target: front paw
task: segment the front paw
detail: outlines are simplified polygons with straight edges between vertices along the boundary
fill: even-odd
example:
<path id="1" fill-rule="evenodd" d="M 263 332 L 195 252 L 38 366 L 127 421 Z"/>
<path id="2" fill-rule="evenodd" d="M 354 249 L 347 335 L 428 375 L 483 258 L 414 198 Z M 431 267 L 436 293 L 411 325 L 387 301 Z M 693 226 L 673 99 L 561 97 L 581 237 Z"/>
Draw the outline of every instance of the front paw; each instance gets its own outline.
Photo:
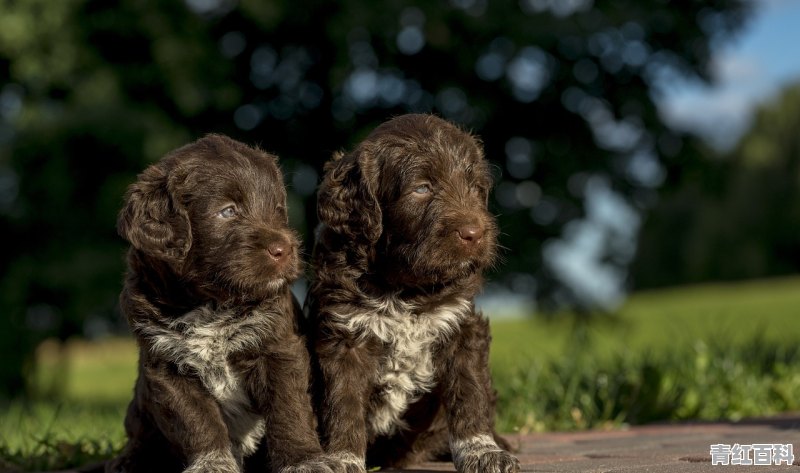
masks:
<path id="1" fill-rule="evenodd" d="M 365 460 L 352 453 L 346 452 L 340 452 L 324 455 L 328 460 L 332 470 L 336 473 L 366 473 Z"/>
<path id="2" fill-rule="evenodd" d="M 319 459 L 314 459 L 305 461 L 295 464 L 286 466 L 280 469 L 278 473 L 334 473 L 331 467 Z"/>
<path id="3" fill-rule="evenodd" d="M 458 473 L 517 473 L 520 469 L 519 462 L 517 458 L 498 447 L 493 438 L 487 435 L 480 435 L 466 440 L 456 440 L 451 443 L 454 464 Z"/>
<path id="4" fill-rule="evenodd" d="M 318 456 L 300 463 L 282 468 L 279 473 L 366 473 L 366 469 L 363 460 L 359 460 L 355 455 L 348 453 L 333 453 Z"/>
<path id="5" fill-rule="evenodd" d="M 490 451 L 474 454 L 468 454 L 458 469 L 458 473 L 519 473 L 520 467 L 518 459 L 509 453 L 501 450 Z"/>
<path id="6" fill-rule="evenodd" d="M 229 451 L 215 451 L 200 455 L 193 459 L 183 473 L 241 473 L 242 469 L 239 463 Z"/>

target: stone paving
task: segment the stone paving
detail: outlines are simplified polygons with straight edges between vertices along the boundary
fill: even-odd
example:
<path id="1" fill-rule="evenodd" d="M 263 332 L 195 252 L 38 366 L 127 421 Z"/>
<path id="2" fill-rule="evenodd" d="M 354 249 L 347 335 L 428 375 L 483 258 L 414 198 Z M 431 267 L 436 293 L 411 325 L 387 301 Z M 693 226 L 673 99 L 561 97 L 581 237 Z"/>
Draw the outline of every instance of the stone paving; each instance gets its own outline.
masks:
<path id="1" fill-rule="evenodd" d="M 519 449 L 518 455 L 524 472 L 732 472 L 800 471 L 800 414 L 775 418 L 750 420 L 737 423 L 715 423 L 667 424 L 632 427 L 624 430 L 565 433 L 550 433 L 508 437 Z M 710 451 L 711 444 L 743 445 L 764 444 L 792 444 L 795 458 L 793 465 L 766 465 L 752 466 L 712 465 Z M 406 471 L 418 473 L 429 471 L 453 471 L 452 463 L 425 463 L 411 468 Z"/>
<path id="2" fill-rule="evenodd" d="M 551 433 L 507 436 L 512 443 L 516 445 L 523 472 L 550 472 L 563 473 L 586 472 L 714 472 L 718 473 L 787 471 L 800 473 L 800 413 L 765 419 L 753 419 L 735 423 L 689 423 L 640 426 L 620 430 L 565 433 Z M 712 465 L 710 448 L 712 444 L 742 445 L 765 444 L 792 444 L 795 459 L 792 465 L 741 466 L 725 465 Z M 417 473 L 454 471 L 452 463 L 439 462 L 416 465 L 401 473 Z M 93 470 L 86 468 L 63 473 L 79 473 Z"/>

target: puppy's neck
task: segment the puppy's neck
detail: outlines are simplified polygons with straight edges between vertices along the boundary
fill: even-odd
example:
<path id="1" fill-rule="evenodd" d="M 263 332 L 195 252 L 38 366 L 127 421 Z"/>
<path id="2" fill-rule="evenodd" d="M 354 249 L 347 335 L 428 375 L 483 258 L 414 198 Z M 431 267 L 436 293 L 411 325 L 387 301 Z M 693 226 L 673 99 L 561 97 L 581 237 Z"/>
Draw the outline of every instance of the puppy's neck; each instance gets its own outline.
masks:
<path id="1" fill-rule="evenodd" d="M 467 274 L 462 277 L 452 280 L 420 284 L 407 275 L 408 269 L 399 268 L 382 257 L 387 252 L 382 247 L 386 243 L 370 244 L 349 240 L 323 224 L 317 229 L 317 240 L 314 250 L 314 257 L 317 267 L 326 267 L 329 271 L 317 275 L 317 286 L 325 288 L 337 287 L 345 291 L 355 300 L 362 298 L 380 298 L 390 294 L 399 299 L 419 306 L 432 307 L 448 303 L 457 297 L 472 300 L 481 289 L 483 282 L 483 274 L 479 271 Z M 327 298 L 327 294 L 317 294 L 317 297 Z"/>
<path id="2" fill-rule="evenodd" d="M 169 316 L 179 316 L 200 306 L 206 306 L 215 310 L 224 310 L 235 306 L 237 310 L 246 311 L 265 304 L 274 304 L 277 300 L 291 297 L 288 285 L 277 290 L 275 294 L 265 300 L 250 300 L 234 295 L 221 300 L 217 297 L 204 291 L 182 277 L 170 263 L 153 257 L 131 248 L 128 257 L 129 273 L 127 277 L 128 285 L 137 293 L 141 294 L 163 314 Z"/>
<path id="3" fill-rule="evenodd" d="M 470 300 L 474 298 L 482 285 L 482 276 L 478 272 L 457 280 L 428 284 L 410 284 L 393 280 L 375 275 L 388 273 L 378 273 L 365 273 L 357 280 L 357 286 L 367 297 L 380 297 L 387 294 L 392 294 L 398 299 L 422 308 L 431 308 L 452 302 L 456 298 Z"/>
<path id="4" fill-rule="evenodd" d="M 149 301 L 165 313 L 183 313 L 198 305 L 198 295 L 180 278 L 171 264 L 163 260 L 151 256 L 132 248 L 128 254 L 128 268 L 127 283 L 135 292 L 144 294 Z"/>

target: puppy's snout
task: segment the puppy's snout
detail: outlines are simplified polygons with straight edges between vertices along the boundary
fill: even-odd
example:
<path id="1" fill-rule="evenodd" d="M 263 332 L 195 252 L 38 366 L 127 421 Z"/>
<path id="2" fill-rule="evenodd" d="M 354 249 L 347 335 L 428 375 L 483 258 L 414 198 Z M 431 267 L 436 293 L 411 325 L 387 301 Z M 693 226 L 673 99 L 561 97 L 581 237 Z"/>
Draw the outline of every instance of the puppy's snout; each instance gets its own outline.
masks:
<path id="1" fill-rule="evenodd" d="M 271 258 L 275 260 L 280 262 L 287 258 L 291 251 L 291 246 L 287 242 L 283 241 L 277 241 L 271 243 L 267 245 L 267 250 Z"/>
<path id="2" fill-rule="evenodd" d="M 462 243 L 468 245 L 472 245 L 476 244 L 480 241 L 484 234 L 484 228 L 479 225 L 473 224 L 466 224 L 458 228 L 457 232 L 460 239 Z"/>

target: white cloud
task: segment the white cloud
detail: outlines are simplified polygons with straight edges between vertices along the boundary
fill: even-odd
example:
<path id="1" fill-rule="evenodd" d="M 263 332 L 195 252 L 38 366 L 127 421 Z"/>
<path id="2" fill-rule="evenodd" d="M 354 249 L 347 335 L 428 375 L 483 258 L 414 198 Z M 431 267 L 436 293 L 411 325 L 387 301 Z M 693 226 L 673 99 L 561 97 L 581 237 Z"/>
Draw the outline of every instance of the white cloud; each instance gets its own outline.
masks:
<path id="1" fill-rule="evenodd" d="M 750 125 L 754 108 L 776 90 L 777 84 L 764 73 L 765 67 L 758 58 L 749 55 L 726 52 L 715 58 L 712 66 L 715 83 L 710 86 L 687 82 L 677 87 L 672 87 L 659 102 L 659 108 L 663 118 L 669 125 L 682 130 L 695 132 L 720 149 L 728 149 L 736 143 Z"/>
<path id="2" fill-rule="evenodd" d="M 714 58 L 712 62 L 712 73 L 715 81 L 726 84 L 762 82 L 767 79 L 763 72 L 764 66 L 757 58 L 750 56 L 739 54 L 724 53 L 719 56 Z"/>
<path id="3" fill-rule="evenodd" d="M 749 125 L 756 100 L 752 97 L 744 95 L 734 90 L 710 89 L 707 93 L 689 92 L 677 95 L 662 102 L 660 108 L 662 116 L 669 125 L 681 130 L 694 132 L 705 138 L 713 145 L 722 149 L 727 149 L 734 145 Z"/>

